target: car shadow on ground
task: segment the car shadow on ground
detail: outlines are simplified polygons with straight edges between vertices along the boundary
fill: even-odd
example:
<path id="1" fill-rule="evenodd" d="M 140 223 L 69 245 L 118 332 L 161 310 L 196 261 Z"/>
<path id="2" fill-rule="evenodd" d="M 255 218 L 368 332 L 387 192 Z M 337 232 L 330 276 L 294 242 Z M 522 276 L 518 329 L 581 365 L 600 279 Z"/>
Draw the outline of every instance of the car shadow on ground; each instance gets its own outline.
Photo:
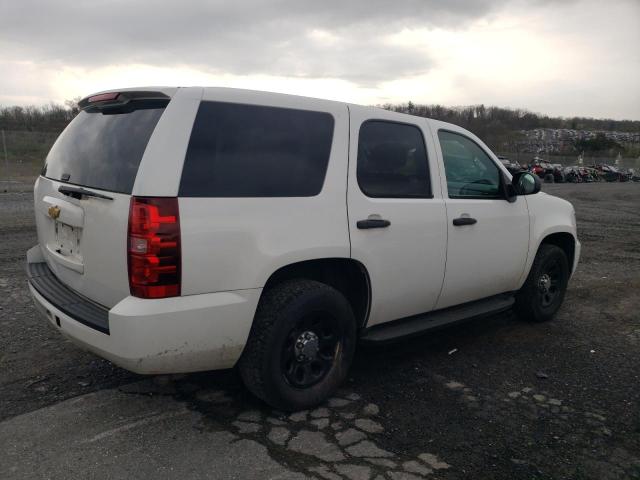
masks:
<path id="1" fill-rule="evenodd" d="M 202 415 L 202 429 L 230 431 L 242 439 L 253 440 L 265 446 L 273 459 L 293 470 L 326 478 L 332 474 L 372 476 L 379 474 L 386 478 L 466 478 L 469 472 L 483 472 L 482 478 L 546 478 L 586 476 L 609 472 L 609 478 L 624 478 L 638 467 L 632 444 L 611 442 L 614 421 L 587 395 L 577 394 L 562 378 L 574 369 L 568 364 L 566 373 L 547 349 L 563 348 L 550 338 L 568 336 L 565 313 L 556 323 L 530 324 L 518 320 L 511 311 L 474 320 L 417 337 L 379 346 L 359 346 L 350 376 L 333 398 L 313 410 L 293 413 L 276 411 L 255 398 L 244 388 L 236 371 L 206 372 L 181 376 L 162 376 L 121 387 L 127 393 L 171 395 Z M 595 456 L 591 453 L 595 446 L 603 452 Z"/>
<path id="2" fill-rule="evenodd" d="M 234 370 L 154 377 L 120 387 L 120 391 L 134 395 L 171 395 L 202 415 L 202 430 L 233 432 L 239 439 L 256 441 L 266 447 L 271 457 L 292 470 L 325 478 L 344 478 L 330 475 L 343 475 L 347 478 L 371 478 L 378 474 L 385 478 L 411 479 L 424 478 L 436 472 L 441 476 L 450 476 L 457 470 L 428 439 L 414 437 L 410 442 L 404 441 L 398 433 L 408 431 L 407 423 L 414 423 L 414 417 L 406 415 L 405 404 L 399 404 L 397 410 L 389 400 L 388 391 L 404 392 L 411 399 L 427 383 L 433 383 L 433 388 L 441 390 L 440 395 L 458 395 L 453 390 L 461 388 L 461 393 L 470 391 L 464 385 L 438 376 L 419 377 L 425 381 L 414 385 L 404 382 L 408 364 L 441 362 L 442 355 L 455 355 L 458 351 L 450 345 L 471 345 L 496 332 L 512 328 L 512 316 L 508 313 L 469 322 L 421 336 L 384 345 L 359 348 L 353 368 L 346 382 L 332 398 L 312 410 L 291 413 L 275 410 L 252 396 L 243 386 L 238 373 Z M 408 368 L 409 373 L 416 377 L 415 368 Z M 401 423 L 393 419 L 398 416 L 405 418 Z M 381 378 L 385 379 L 381 389 Z"/>

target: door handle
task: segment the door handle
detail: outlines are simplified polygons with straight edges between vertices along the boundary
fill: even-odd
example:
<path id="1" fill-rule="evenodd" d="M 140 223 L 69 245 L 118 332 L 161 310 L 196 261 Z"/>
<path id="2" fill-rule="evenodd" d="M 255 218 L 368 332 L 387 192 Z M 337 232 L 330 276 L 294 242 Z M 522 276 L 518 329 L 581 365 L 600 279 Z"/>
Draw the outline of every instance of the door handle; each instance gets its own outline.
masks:
<path id="1" fill-rule="evenodd" d="M 357 228 L 360 229 L 387 228 L 390 224 L 390 221 L 382 219 L 368 219 L 364 220 L 357 221 Z"/>
<path id="2" fill-rule="evenodd" d="M 456 226 L 472 225 L 478 222 L 475 218 L 467 217 L 458 217 L 460 218 L 455 218 L 453 221 L 453 225 Z"/>

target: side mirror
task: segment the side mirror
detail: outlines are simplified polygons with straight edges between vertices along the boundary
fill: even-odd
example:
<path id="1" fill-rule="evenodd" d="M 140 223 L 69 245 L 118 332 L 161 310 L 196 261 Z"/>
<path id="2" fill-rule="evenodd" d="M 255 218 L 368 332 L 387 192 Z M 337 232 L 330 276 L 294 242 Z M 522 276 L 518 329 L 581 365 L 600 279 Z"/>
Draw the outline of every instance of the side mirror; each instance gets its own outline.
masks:
<path id="1" fill-rule="evenodd" d="M 522 171 L 514 174 L 512 178 L 512 184 L 516 195 L 530 195 L 535 194 L 541 191 L 541 181 L 538 176 L 527 171 Z"/>
<path id="2" fill-rule="evenodd" d="M 514 203 L 517 199 L 517 193 L 513 183 L 507 176 L 505 173 L 501 173 L 501 179 L 500 186 L 504 199 L 510 203 Z"/>

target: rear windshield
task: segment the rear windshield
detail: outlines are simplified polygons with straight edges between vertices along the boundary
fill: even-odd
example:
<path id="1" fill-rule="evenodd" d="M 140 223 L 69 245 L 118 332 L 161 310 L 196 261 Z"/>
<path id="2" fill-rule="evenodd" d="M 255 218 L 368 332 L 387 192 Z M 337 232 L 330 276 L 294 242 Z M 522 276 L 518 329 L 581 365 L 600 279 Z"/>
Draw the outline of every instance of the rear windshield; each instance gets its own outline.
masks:
<path id="1" fill-rule="evenodd" d="M 333 135 L 334 119 L 330 113 L 282 108 L 213 102 L 202 102 L 196 117 L 187 152 L 180 187 L 180 196 L 189 197 L 300 197 L 317 195 L 321 191 L 329 159 Z"/>
<path id="2" fill-rule="evenodd" d="M 51 179 L 98 189 L 130 194 L 132 190 L 140 162 L 150 137 L 165 108 L 139 108 L 130 112 L 110 113 L 81 111 L 72 121 L 58 138 L 47 157 L 43 175 Z"/>

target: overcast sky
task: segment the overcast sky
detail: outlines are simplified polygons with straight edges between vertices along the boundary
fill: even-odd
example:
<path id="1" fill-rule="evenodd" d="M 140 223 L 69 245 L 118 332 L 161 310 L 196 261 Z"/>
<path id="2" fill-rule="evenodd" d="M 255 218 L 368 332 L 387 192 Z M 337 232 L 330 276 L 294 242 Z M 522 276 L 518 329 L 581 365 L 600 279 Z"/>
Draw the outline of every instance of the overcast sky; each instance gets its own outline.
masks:
<path id="1" fill-rule="evenodd" d="M 392 102 L 437 103 L 452 105 L 480 104 L 517 107 L 554 115 L 640 119 L 640 0 L 298 0 L 174 1 L 62 0 L 58 1 L 0 0 L 0 105 L 39 104 L 82 96 L 99 90 L 142 85 L 193 85 L 226 86 L 283 92 L 369 104 Z"/>

